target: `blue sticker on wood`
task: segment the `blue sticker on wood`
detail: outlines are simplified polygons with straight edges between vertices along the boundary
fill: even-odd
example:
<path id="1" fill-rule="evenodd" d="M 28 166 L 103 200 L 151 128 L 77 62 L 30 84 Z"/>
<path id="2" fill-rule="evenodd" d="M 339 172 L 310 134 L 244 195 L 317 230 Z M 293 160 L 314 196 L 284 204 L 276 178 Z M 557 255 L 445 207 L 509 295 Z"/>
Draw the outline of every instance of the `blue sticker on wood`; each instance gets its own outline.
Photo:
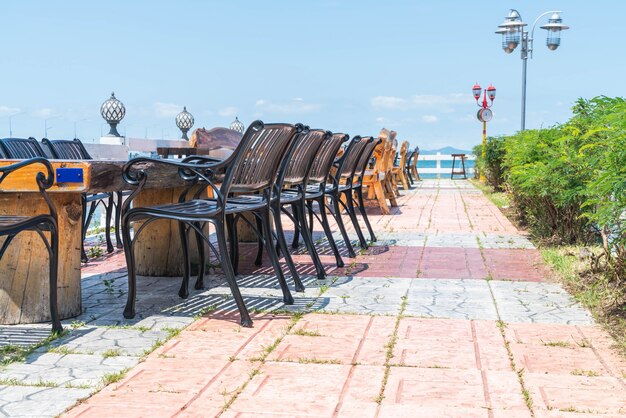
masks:
<path id="1" fill-rule="evenodd" d="M 84 179 L 83 174 L 83 168 L 56 168 L 56 183 L 83 183 Z"/>

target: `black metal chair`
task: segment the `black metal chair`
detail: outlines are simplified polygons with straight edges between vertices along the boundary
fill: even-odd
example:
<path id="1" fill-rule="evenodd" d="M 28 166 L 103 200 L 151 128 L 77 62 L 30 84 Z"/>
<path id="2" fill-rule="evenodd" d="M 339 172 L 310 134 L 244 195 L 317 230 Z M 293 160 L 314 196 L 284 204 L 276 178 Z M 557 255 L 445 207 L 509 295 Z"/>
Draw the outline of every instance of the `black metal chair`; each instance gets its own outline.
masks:
<path id="1" fill-rule="evenodd" d="M 363 249 L 369 247 L 358 224 L 352 198 L 347 199 L 344 203 L 341 198 L 341 194 L 351 193 L 351 183 L 353 178 L 362 153 L 369 141 L 373 141 L 372 137 L 361 138 L 360 136 L 355 136 L 347 146 L 344 155 L 335 163 L 336 169 L 335 173 L 331 175 L 331 184 L 324 193 L 329 199 L 332 206 L 332 212 L 345 244 L 348 251 L 349 257 L 354 258 L 356 254 L 347 233 L 342 217 L 342 207 L 345 209 L 353 224 L 359 240 L 360 245 Z"/>
<path id="2" fill-rule="evenodd" d="M 46 172 L 38 172 L 36 176 L 39 192 L 49 208 L 49 214 L 42 214 L 31 217 L 23 216 L 0 215 L 0 237 L 6 237 L 0 249 L 0 260 L 13 240 L 21 231 L 34 231 L 42 238 L 48 252 L 50 269 L 49 278 L 49 301 L 53 333 L 60 333 L 63 329 L 59 318 L 57 300 L 58 250 L 58 231 L 57 214 L 54 204 L 45 191 L 54 184 L 54 174 L 52 166 L 47 159 L 40 157 L 35 157 L 8 166 L 0 167 L 0 184 L 12 173 L 24 167 L 34 164 L 41 164 Z M 45 236 L 44 232 L 50 232 L 50 240 Z M 3 152 L 7 151 L 3 147 Z"/>
<path id="3" fill-rule="evenodd" d="M 305 207 L 305 198 L 309 173 L 315 158 L 324 148 L 332 133 L 319 129 L 304 132 L 297 140 L 292 152 L 283 159 L 277 180 L 275 184 L 271 206 L 280 252 L 284 254 L 287 265 L 297 286 L 297 290 L 304 290 L 303 286 L 299 289 L 301 283 L 286 242 L 281 217 L 281 212 L 286 214 L 294 224 L 294 230 L 303 230 L 303 238 L 316 270 L 318 280 L 325 280 L 326 276 L 323 265 L 315 248 L 309 228 L 306 224 Z M 261 265 L 263 247 L 260 240 L 255 265 Z M 291 206 L 291 213 L 286 209 Z"/>
<path id="4" fill-rule="evenodd" d="M 332 189 L 331 185 L 327 184 L 330 174 L 331 168 L 342 145 L 349 139 L 348 135 L 341 133 L 335 133 L 319 151 L 314 160 L 308 176 L 305 199 L 307 210 L 309 216 L 308 227 L 312 235 L 314 225 L 313 222 L 314 216 L 322 226 L 329 245 L 335 257 L 336 265 L 343 268 L 344 263 L 332 234 L 326 211 L 326 191 Z M 300 228 L 297 227 L 294 232 L 292 247 L 296 249 L 299 245 Z M 314 211 L 313 203 L 317 203 L 319 214 Z M 298 225 L 303 224 L 300 221 Z"/>
<path id="5" fill-rule="evenodd" d="M 357 204 L 358 208 L 370 235 L 370 240 L 375 243 L 377 240 L 372 228 L 367 214 L 365 208 L 362 189 L 362 182 L 370 160 L 376 147 L 381 141 L 380 139 L 370 137 L 360 156 L 359 160 L 355 166 L 355 171 L 349 182 L 350 190 L 343 191 L 346 197 L 346 201 L 350 199 Z M 354 211 L 354 205 L 347 205 L 350 210 Z M 357 229 L 359 225 L 355 224 L 355 229 Z"/>
<path id="6" fill-rule="evenodd" d="M 419 156 L 420 151 L 419 146 L 416 146 L 414 150 L 411 154 L 409 158 L 407 158 L 405 170 L 407 176 L 411 184 L 414 184 L 415 181 L 419 181 L 420 177 L 417 168 L 417 164 Z M 413 178 L 415 175 L 415 179 Z"/>
<path id="7" fill-rule="evenodd" d="M 82 246 L 81 261 L 87 262 L 88 258 L 85 250 L 84 243 L 87 231 L 95 211 L 98 205 L 101 204 L 105 207 L 105 235 L 108 253 L 114 252 L 111 236 L 111 220 L 114 207 L 116 208 L 115 224 L 116 242 L 118 248 L 122 248 L 119 225 L 121 218 L 120 203 L 122 200 L 122 192 L 108 192 L 106 193 L 89 194 L 85 193 L 81 195 L 83 208 L 82 221 Z M 42 141 L 49 149 L 53 159 L 80 160 L 89 160 L 93 159 L 79 139 L 69 140 L 50 140 L 44 137 Z M 117 206 L 113 197 L 117 196 Z"/>
<path id="8" fill-rule="evenodd" d="M 2 149 L 5 156 L 10 159 L 26 159 L 38 157 L 47 158 L 47 156 L 43 149 L 34 137 L 30 137 L 28 138 L 6 138 L 0 139 L 0 148 Z"/>
<path id="9" fill-rule="evenodd" d="M 303 131 L 303 127 L 286 124 L 264 124 L 260 121 L 255 121 L 248 128 L 235 152 L 226 160 L 219 162 L 201 157 L 190 157 L 186 163 L 169 160 L 155 160 L 147 158 L 136 158 L 126 164 L 123 170 L 124 181 L 136 188 L 122 206 L 122 235 L 128 269 L 128 298 L 124 313 L 127 319 L 135 316 L 136 282 L 134 244 L 144 228 L 158 219 L 178 220 L 183 254 L 183 281 L 178 295 L 187 298 L 190 271 L 189 254 L 187 243 L 187 232 L 192 229 L 213 249 L 212 245 L 202 226 L 206 223 L 212 224 L 215 229 L 221 265 L 240 313 L 242 326 L 252 326 L 252 322 L 238 287 L 230 258 L 226 235 L 227 217 L 249 211 L 261 219 L 265 247 L 270 257 L 283 294 L 283 300 L 287 305 L 294 302 L 279 264 L 273 244 L 269 202 L 272 198 L 272 190 L 282 158 L 293 148 L 295 138 Z M 140 193 L 149 177 L 149 170 L 144 168 L 147 161 L 155 165 L 167 165 L 177 167 L 181 178 L 189 184 L 177 203 L 145 207 L 130 207 L 133 200 Z M 264 197 L 254 204 L 233 203 L 233 194 L 250 194 L 257 193 Z M 216 199 L 202 199 L 199 194 L 208 187 L 213 191 Z M 130 228 L 133 221 L 143 221 L 131 240 Z M 224 173 L 221 186 L 217 187 L 215 182 L 219 173 Z M 196 282 L 196 288 L 203 283 Z"/>

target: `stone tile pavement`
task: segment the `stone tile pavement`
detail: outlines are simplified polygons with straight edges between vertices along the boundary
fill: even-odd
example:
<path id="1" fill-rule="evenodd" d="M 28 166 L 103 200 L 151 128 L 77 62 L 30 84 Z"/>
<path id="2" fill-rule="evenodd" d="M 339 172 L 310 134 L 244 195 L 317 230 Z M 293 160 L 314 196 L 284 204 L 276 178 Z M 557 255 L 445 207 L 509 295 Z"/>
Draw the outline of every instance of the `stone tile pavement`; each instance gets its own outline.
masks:
<path id="1" fill-rule="evenodd" d="M 306 292 L 294 293 L 295 305 L 285 306 L 267 259 L 261 267 L 251 265 L 256 245 L 242 246 L 240 286 L 255 321 L 254 329 L 239 328 L 230 292 L 219 272 L 210 276 L 206 291 L 191 290 L 188 300 L 178 299 L 178 278 L 140 278 L 136 319 L 126 321 L 122 316 L 127 282 L 120 252 L 90 263 L 83 271 L 83 315 L 64 322 L 68 334 L 40 346 L 34 345 L 48 336 L 48 325 L 0 327 L 0 354 L 7 364 L 0 369 L 0 416 L 57 416 L 83 398 L 93 395 L 63 415 L 73 417 L 126 416 L 323 417 L 554 417 L 621 416 L 626 413 L 626 361 L 613 351 L 611 339 L 558 284 L 554 284 L 535 247 L 468 181 L 423 181 L 402 197 L 390 216 L 381 216 L 375 207 L 367 208 L 380 241 L 338 269 L 322 238 L 318 243 L 329 278 L 318 282 L 309 258 L 301 248 L 293 253 L 307 287 Z"/>

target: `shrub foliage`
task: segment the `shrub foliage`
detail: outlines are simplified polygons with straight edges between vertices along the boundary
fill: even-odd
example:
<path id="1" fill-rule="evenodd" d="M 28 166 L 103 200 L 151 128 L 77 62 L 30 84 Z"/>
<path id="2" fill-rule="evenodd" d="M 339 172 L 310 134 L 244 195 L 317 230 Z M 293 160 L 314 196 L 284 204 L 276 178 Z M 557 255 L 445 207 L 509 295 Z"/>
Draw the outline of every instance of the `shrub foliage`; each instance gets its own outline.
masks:
<path id="1" fill-rule="evenodd" d="M 619 280 L 626 279 L 626 103 L 623 98 L 610 98 L 602 96 L 588 100 L 580 99 L 573 105 L 573 117 L 564 124 L 544 129 L 519 132 L 513 135 L 488 139 L 484 160 L 480 155 L 481 147 L 477 146 L 474 151 L 478 158 L 477 167 L 484 172 L 489 183 L 496 189 L 505 189 L 509 194 L 522 219 L 538 237 L 565 244 L 587 243 L 601 236 L 605 255 L 612 272 Z"/>

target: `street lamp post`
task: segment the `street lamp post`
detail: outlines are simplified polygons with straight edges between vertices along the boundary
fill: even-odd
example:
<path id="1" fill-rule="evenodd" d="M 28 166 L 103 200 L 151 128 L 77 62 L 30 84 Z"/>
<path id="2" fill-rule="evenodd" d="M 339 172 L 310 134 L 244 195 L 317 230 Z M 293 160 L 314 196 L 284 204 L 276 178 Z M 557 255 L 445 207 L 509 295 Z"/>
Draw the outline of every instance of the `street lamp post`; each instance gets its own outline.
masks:
<path id="1" fill-rule="evenodd" d="M 486 123 L 492 119 L 493 115 L 491 108 L 496 95 L 496 89 L 492 84 L 486 89 L 482 89 L 481 86 L 477 83 L 473 86 L 472 90 L 476 103 L 480 108 L 477 114 L 477 119 L 483 123 L 482 138 L 482 160 L 484 165 L 486 154 Z M 480 180 L 485 181 L 484 169 L 480 171 Z M 481 103 L 479 101 L 482 92 L 483 94 L 483 99 Z M 489 103 L 487 102 L 487 98 L 489 98 Z"/>
<path id="2" fill-rule="evenodd" d="M 54 127 L 48 126 L 48 120 L 55 119 L 61 117 L 59 114 L 58 116 L 54 116 L 44 119 L 44 137 L 47 138 L 48 138 L 48 131 Z"/>
<path id="3" fill-rule="evenodd" d="M 9 122 L 9 137 L 13 138 L 12 129 L 12 119 L 13 117 L 24 113 L 25 112 L 17 112 L 19 113 L 15 113 L 8 116 Z"/>
<path id="4" fill-rule="evenodd" d="M 80 122 L 84 121 L 88 121 L 90 119 L 86 118 L 85 118 L 78 120 L 74 121 L 74 138 L 77 138 L 77 124 Z"/>
<path id="5" fill-rule="evenodd" d="M 552 51 L 556 50 L 560 44 L 560 31 L 569 29 L 569 26 L 563 25 L 560 15 L 561 11 L 548 11 L 543 13 L 536 18 L 531 29 L 530 33 L 523 28 L 528 25 L 523 22 L 520 13 L 514 9 L 510 9 L 509 15 L 505 18 L 505 22 L 497 27 L 501 28 L 494 33 L 502 35 L 502 47 L 505 53 L 510 54 L 521 42 L 522 76 L 522 96 L 521 119 L 521 131 L 525 130 L 526 87 L 527 61 L 529 57 L 532 59 L 534 30 L 539 20 L 546 15 L 551 14 L 547 24 L 540 27 L 546 29 L 548 33 L 546 41 L 546 46 Z"/>

